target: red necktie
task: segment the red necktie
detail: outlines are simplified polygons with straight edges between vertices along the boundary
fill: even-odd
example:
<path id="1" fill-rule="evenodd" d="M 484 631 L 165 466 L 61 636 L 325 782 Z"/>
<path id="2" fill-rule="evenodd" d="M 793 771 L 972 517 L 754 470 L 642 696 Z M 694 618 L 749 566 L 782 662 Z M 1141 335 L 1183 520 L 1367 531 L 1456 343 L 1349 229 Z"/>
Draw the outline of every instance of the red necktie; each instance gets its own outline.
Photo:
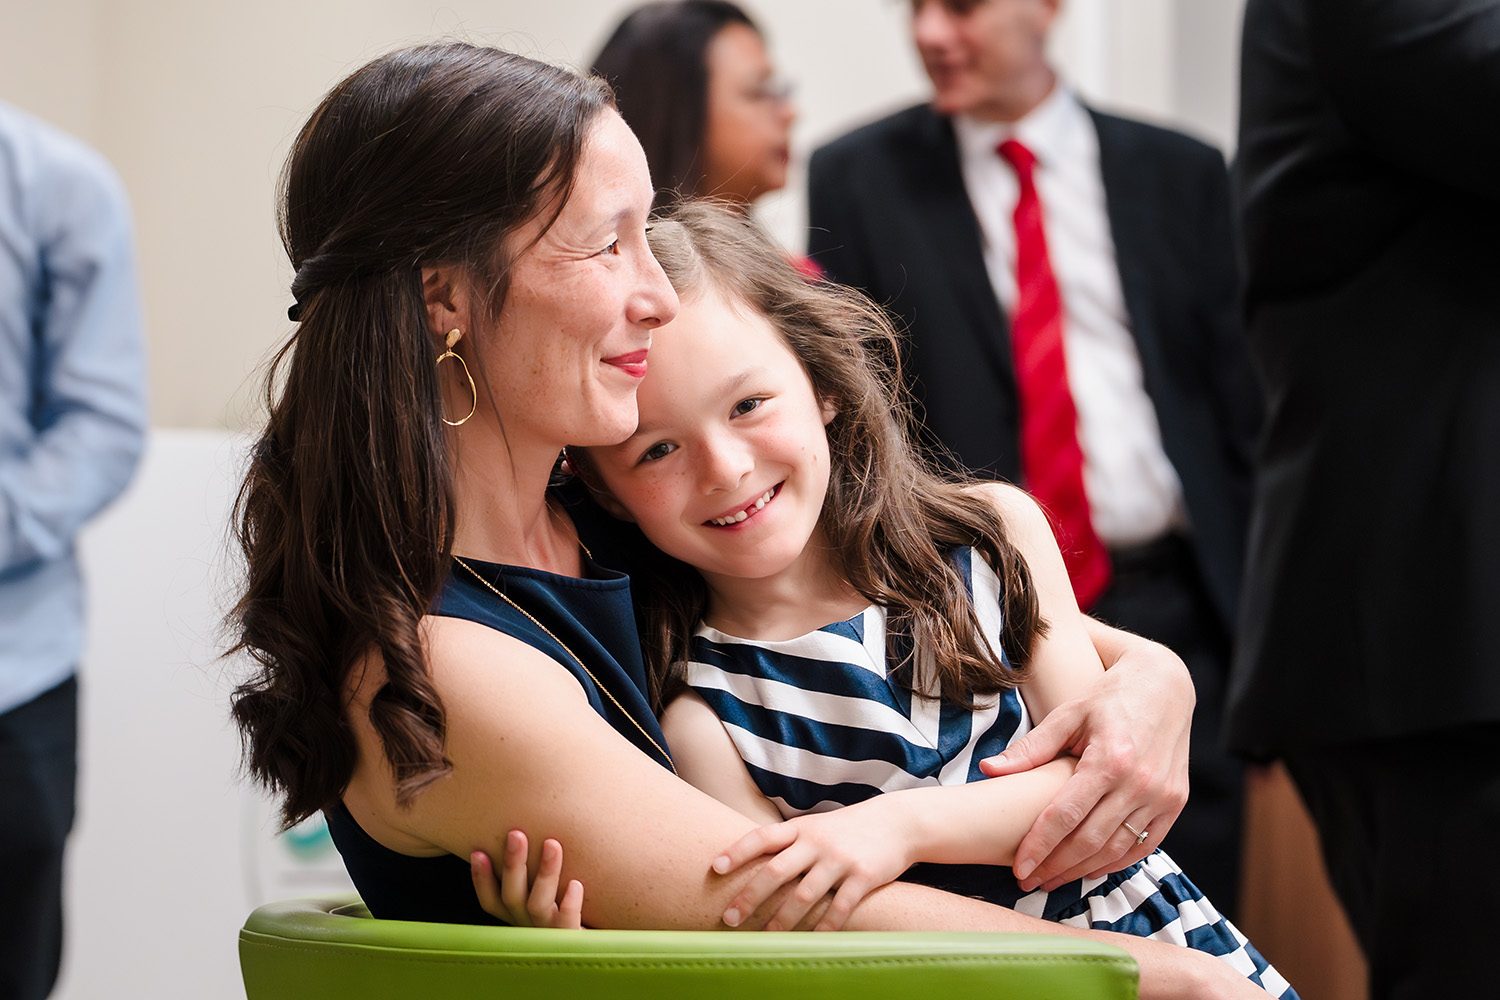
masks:
<path id="1" fill-rule="evenodd" d="M 1077 414 L 1068 383 L 1063 337 L 1063 311 L 1059 288 L 1049 260 L 1041 206 L 1034 181 L 1035 154 L 1013 139 L 1006 139 L 996 150 L 1014 168 L 1019 182 L 1019 196 L 1013 216 L 1017 242 L 1016 271 L 1018 294 L 1011 334 L 1020 411 L 1021 466 L 1026 487 L 1050 517 L 1079 606 L 1087 611 L 1107 586 L 1112 575 L 1108 552 L 1093 528 L 1083 481 L 1083 456 L 1076 434 Z"/>

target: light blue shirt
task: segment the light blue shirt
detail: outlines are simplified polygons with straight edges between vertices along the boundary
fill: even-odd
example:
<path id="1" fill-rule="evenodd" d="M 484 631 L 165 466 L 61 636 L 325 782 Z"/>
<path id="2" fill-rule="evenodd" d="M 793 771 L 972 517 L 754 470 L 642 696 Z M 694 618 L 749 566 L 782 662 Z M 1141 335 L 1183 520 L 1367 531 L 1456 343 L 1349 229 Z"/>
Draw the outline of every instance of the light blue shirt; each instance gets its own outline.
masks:
<path id="1" fill-rule="evenodd" d="M 6 105 L 0 103 L 0 713 L 22 705 L 67 679 L 77 668 L 83 645 L 83 591 L 74 542 L 83 524 L 125 488 L 142 452 L 146 425 L 144 345 L 130 218 L 123 186 L 105 160 L 82 143 Z"/>

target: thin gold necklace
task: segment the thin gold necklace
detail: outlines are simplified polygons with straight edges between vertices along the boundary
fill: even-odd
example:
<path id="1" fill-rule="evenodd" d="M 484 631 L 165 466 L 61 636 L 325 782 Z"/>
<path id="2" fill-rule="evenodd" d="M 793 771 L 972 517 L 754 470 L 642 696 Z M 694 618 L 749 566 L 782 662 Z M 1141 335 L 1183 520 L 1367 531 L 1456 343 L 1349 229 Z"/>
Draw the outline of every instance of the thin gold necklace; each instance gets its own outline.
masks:
<path id="1" fill-rule="evenodd" d="M 674 763 L 670 755 L 596 677 L 576 653 L 544 624 L 479 573 L 462 558 L 455 555 L 454 560 L 485 587 L 510 606 L 519 612 L 563 649 L 614 706 L 660 754 L 674 774 L 677 774 Z M 589 554 L 586 547 L 584 553 Z"/>

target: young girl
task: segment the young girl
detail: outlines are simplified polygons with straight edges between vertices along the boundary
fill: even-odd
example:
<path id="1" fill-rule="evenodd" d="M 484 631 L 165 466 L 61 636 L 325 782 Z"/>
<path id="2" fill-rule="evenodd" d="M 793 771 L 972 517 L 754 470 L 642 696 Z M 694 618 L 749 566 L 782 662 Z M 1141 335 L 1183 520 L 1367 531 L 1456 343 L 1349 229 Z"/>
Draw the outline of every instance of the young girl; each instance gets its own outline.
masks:
<path id="1" fill-rule="evenodd" d="M 1296 993 L 1160 850 L 1121 872 L 1025 893 L 1007 869 L 1019 841 L 1072 770 L 1067 759 L 1022 774 L 983 780 L 977 762 L 999 751 L 1101 671 L 1046 518 L 1022 492 L 996 484 L 959 483 L 941 478 L 915 457 L 898 397 L 894 334 L 878 309 L 851 292 L 804 283 L 751 224 L 714 208 L 689 204 L 654 229 L 651 246 L 683 299 L 678 318 L 657 333 L 639 396 L 640 426 L 622 445 L 573 452 L 569 460 L 609 510 L 636 524 L 660 553 L 636 570 L 664 728 L 683 778 L 765 825 L 728 848 L 713 867 L 724 874 L 765 853 L 777 854 L 731 904 L 724 921 L 736 926 L 788 882 L 796 882 L 766 927 L 838 928 L 865 893 L 903 876 L 1062 923 L 1168 941 L 1214 955 L 1245 977 L 1232 987 L 1294 998 Z"/>

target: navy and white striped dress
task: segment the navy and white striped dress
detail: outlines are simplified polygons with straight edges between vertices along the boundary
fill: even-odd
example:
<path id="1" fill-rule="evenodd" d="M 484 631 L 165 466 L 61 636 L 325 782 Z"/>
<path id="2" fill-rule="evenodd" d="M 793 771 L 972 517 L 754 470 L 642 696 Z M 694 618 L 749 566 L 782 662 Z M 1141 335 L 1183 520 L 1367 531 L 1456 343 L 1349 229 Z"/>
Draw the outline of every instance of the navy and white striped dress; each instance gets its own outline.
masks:
<path id="1" fill-rule="evenodd" d="M 955 785 L 983 779 L 977 764 L 1032 728 L 1025 704 L 1013 689 L 973 712 L 914 694 L 887 673 L 886 612 L 875 605 L 850 618 L 789 641 L 747 641 L 702 625 L 692 642 L 686 681 L 717 713 L 760 789 L 787 818 L 856 803 L 881 792 L 933 785 Z M 905 877 L 1053 921 L 1172 942 L 1219 956 L 1274 996 L 1295 1000 L 1296 992 L 1160 849 L 1135 865 L 1100 879 L 1080 879 L 1051 891 L 1021 892 L 1008 867 L 919 865 Z M 968 581 L 983 632 L 993 648 L 1000 650 L 999 581 L 987 562 L 962 548 L 953 557 Z"/>

